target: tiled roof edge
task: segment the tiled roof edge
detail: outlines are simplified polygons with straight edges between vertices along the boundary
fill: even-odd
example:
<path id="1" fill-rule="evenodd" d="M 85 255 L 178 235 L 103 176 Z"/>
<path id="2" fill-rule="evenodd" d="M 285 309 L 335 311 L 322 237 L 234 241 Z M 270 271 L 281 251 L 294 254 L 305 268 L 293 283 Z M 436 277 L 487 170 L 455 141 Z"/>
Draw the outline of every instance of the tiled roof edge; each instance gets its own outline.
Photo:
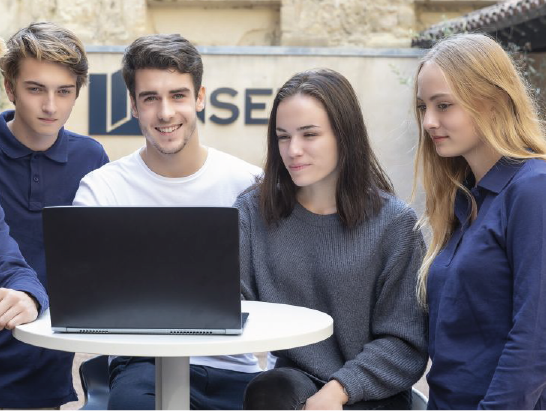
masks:
<path id="1" fill-rule="evenodd" d="M 489 33 L 502 30 L 528 21 L 537 18 L 544 18 L 543 24 L 546 24 L 546 0 L 509 0 L 504 2 L 471 12 L 461 17 L 439 23 L 432 26 L 428 29 L 420 32 L 412 42 L 412 47 L 430 47 L 434 41 L 444 37 L 448 34 L 452 34 L 466 32 L 480 31 Z"/>

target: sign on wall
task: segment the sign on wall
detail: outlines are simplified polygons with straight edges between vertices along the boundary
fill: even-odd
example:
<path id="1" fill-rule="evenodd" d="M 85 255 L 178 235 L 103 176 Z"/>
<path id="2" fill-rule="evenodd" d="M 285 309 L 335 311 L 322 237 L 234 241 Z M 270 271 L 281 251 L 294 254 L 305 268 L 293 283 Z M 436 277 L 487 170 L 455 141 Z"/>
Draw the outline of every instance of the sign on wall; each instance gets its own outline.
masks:
<path id="1" fill-rule="evenodd" d="M 113 73 L 96 73 L 90 75 L 88 129 L 90 135 L 117 136 L 132 136 L 140 134 L 138 122 L 131 114 L 130 99 L 120 70 Z M 230 87 L 220 87 L 213 90 L 209 97 L 209 107 L 198 113 L 199 120 L 204 124 L 209 121 L 218 125 L 229 125 L 235 123 L 243 112 L 244 125 L 267 125 L 268 119 L 259 113 L 267 107 L 264 102 L 255 100 L 257 96 L 273 98 L 273 88 L 247 88 L 240 91 Z M 244 102 L 243 107 L 239 107 L 235 99 L 240 92 L 244 94 Z"/>

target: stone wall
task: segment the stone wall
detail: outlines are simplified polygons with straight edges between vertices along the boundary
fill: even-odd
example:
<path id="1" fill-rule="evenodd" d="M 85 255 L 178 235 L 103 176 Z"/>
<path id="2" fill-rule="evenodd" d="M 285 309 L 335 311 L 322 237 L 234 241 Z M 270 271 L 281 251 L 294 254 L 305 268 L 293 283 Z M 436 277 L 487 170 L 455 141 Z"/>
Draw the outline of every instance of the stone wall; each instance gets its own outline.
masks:
<path id="1" fill-rule="evenodd" d="M 179 32 L 198 45 L 215 46 L 269 46 L 273 45 L 307 47 L 379 47 L 388 48 L 409 47 L 412 36 L 415 32 L 443 19 L 450 18 L 495 3 L 489 0 L 219 0 L 2 0 L 3 9 L 0 15 L 0 37 L 7 38 L 17 30 L 33 21 L 50 20 L 73 30 L 87 45 L 125 45 L 142 34 Z"/>
<path id="2" fill-rule="evenodd" d="M 147 19 L 147 33 L 179 33 L 186 37 L 196 45 L 219 46 L 274 46 L 280 44 L 279 34 L 280 30 L 280 3 L 274 3 L 263 6 L 259 4 L 253 7 L 235 7 L 223 4 L 215 4 L 205 8 L 198 5 L 168 5 L 152 6 L 148 8 Z"/>
<path id="3" fill-rule="evenodd" d="M 414 23 L 414 18 L 413 0 L 376 0 L 372 1 L 350 0 L 283 0 L 281 10 L 281 44 L 289 46 L 324 46 L 335 47 L 344 46 L 367 47 L 405 47 L 409 45 L 410 33 Z"/>
<path id="4" fill-rule="evenodd" d="M 2 0 L 3 9 L 0 15 L 0 37 L 7 39 L 20 28 L 32 22 L 45 20 L 57 23 L 73 31 L 86 44 L 100 45 L 107 44 L 126 44 L 146 32 L 147 0 L 9 0 Z"/>

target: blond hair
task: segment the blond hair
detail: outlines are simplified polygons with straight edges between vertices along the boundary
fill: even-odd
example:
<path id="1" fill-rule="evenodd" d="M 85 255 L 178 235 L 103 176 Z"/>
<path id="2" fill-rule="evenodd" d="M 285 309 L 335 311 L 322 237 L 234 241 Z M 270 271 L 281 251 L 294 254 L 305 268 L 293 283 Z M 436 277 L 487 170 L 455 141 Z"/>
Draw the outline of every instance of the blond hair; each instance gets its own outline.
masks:
<path id="1" fill-rule="evenodd" d="M 33 23 L 14 34 L 8 41 L 6 54 L 0 58 L 0 70 L 13 90 L 17 76 L 21 60 L 28 57 L 61 64 L 65 66 L 76 75 L 76 89 L 77 95 L 82 86 L 87 84 L 88 74 L 88 63 L 83 44 L 71 31 L 49 22 Z"/>
<path id="2" fill-rule="evenodd" d="M 459 34 L 440 41 L 425 55 L 419 64 L 415 81 L 415 116 L 420 127 L 418 147 L 415 164 L 414 192 L 420 176 L 426 196 L 425 212 L 419 223 L 420 227 L 430 224 L 432 235 L 431 242 L 419 272 L 417 291 L 420 303 L 426 308 L 426 287 L 429 269 L 433 261 L 452 235 L 456 222 L 454 211 L 454 202 L 458 190 L 462 190 L 472 203 L 471 216 L 477 215 L 477 204 L 463 183 L 469 171 L 468 165 L 463 157 L 441 157 L 437 154 L 432 140 L 422 124 L 423 114 L 417 107 L 417 77 L 424 64 L 433 61 L 443 72 L 455 97 L 472 118 L 479 136 L 502 156 L 516 161 L 532 158 L 546 159 L 546 144 L 543 127 L 538 116 L 538 111 L 523 79 L 509 55 L 491 38 L 482 34 Z"/>

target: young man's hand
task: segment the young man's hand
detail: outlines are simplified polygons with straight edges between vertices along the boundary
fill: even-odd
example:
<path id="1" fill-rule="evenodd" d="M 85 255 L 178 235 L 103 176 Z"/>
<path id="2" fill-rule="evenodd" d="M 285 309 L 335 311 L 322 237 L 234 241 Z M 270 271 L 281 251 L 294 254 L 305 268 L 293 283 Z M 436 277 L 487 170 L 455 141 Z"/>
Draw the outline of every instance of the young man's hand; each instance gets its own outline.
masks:
<path id="1" fill-rule="evenodd" d="M 0 331 L 4 329 L 13 330 L 18 325 L 34 321 L 38 315 L 38 305 L 35 299 L 25 292 L 17 291 L 5 288 L 0 288 Z"/>
<path id="2" fill-rule="evenodd" d="M 342 385 L 337 380 L 332 380 L 326 384 L 315 394 L 307 399 L 304 408 L 306 410 L 342 410 L 344 405 L 349 399 L 344 390 Z"/>

